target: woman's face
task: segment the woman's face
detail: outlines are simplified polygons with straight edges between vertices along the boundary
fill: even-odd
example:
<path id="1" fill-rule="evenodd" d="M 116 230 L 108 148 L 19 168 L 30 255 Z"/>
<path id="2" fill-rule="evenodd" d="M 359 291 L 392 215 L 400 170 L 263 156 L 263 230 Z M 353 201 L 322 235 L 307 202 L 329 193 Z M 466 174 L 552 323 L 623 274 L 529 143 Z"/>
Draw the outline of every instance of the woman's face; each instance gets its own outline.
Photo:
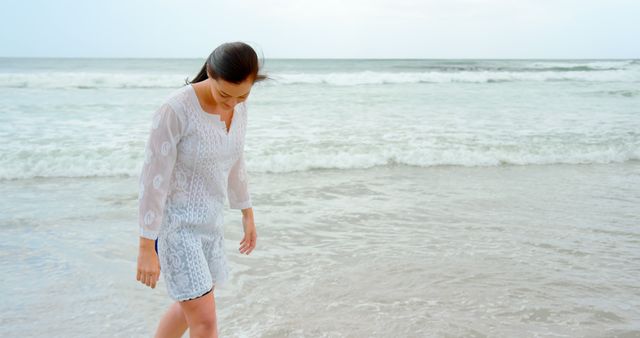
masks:
<path id="1" fill-rule="evenodd" d="M 240 103 L 246 100 L 248 97 L 253 84 L 253 80 L 248 79 L 239 84 L 228 82 L 220 78 L 217 80 L 210 77 L 211 88 L 211 92 L 214 99 L 220 106 L 223 110 L 230 110 L 234 108 L 236 104 Z"/>

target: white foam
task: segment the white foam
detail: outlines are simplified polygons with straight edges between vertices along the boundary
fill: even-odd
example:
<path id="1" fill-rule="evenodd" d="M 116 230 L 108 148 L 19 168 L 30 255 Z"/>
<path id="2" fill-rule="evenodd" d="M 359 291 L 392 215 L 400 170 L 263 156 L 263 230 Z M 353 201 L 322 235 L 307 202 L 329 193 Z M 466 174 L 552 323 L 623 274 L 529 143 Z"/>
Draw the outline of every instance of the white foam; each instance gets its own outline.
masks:
<path id="1" fill-rule="evenodd" d="M 551 71 L 529 72 L 499 71 L 471 71 L 449 72 L 378 72 L 368 71 L 348 73 L 283 73 L 272 76 L 280 84 L 326 84 L 342 86 L 351 86 L 371 84 L 396 84 L 419 83 L 453 83 L 457 82 L 478 83 L 528 81 L 536 82 L 555 81 L 604 82 L 614 81 L 619 82 L 640 82 L 640 73 L 622 70 L 610 70 L 597 72 L 585 71 L 561 72 Z"/>
<path id="2" fill-rule="evenodd" d="M 627 161 L 640 160 L 640 140 L 634 143 L 616 144 L 607 144 L 596 147 L 578 144 L 558 146 L 548 145 L 543 148 L 533 148 L 526 144 L 487 148 L 482 146 L 452 146 L 443 150 L 439 147 L 407 146 L 401 148 L 396 146 L 376 147 L 371 152 L 365 153 L 356 149 L 339 151 L 318 147 L 309 149 L 302 146 L 291 148 L 288 153 L 279 153 L 272 156 L 257 155 L 247 152 L 246 156 L 249 170 L 253 172 L 281 173 L 319 169 L 360 169 L 390 165 L 406 165 L 424 167 L 444 165 L 465 166 L 489 166 L 512 165 L 621 163 Z M 30 150 L 26 148 L 6 153 L 0 160 L 0 179 L 22 179 L 38 177 L 138 176 L 142 161 L 142 152 L 132 148 L 128 150 L 118 149 L 102 149 L 98 153 L 92 149 L 66 149 L 62 147 L 51 147 L 47 149 Z M 257 152 L 263 154 L 268 152 L 263 150 Z M 349 148 L 342 145 L 341 149 Z"/>
<path id="3" fill-rule="evenodd" d="M 616 81 L 621 82 L 640 82 L 640 71 L 616 69 L 599 71 L 573 71 L 569 72 L 557 71 L 492 71 L 488 70 L 451 72 L 445 71 L 397 72 L 372 71 L 319 73 L 305 72 L 285 72 L 269 74 L 273 80 L 263 83 L 267 85 L 316 84 L 326 84 L 338 86 L 352 86 L 374 84 L 446 83 L 476 83 L 530 81 L 536 82 L 555 81 L 602 82 Z M 185 75 L 181 74 L 152 73 L 117 73 L 95 72 L 47 72 L 43 73 L 0 73 L 0 87 L 27 88 L 48 88 L 53 89 L 72 88 L 81 89 L 104 88 L 174 88 L 184 84 Z"/>
<path id="4" fill-rule="evenodd" d="M 185 76 L 181 74 L 176 74 L 156 73 L 152 74 L 144 73 L 118 73 L 96 72 L 44 72 L 42 73 L 0 73 L 0 82 L 2 87 L 31 88 L 47 88 L 51 89 L 74 88 L 82 89 L 101 88 L 166 88 L 177 87 L 184 83 Z"/>

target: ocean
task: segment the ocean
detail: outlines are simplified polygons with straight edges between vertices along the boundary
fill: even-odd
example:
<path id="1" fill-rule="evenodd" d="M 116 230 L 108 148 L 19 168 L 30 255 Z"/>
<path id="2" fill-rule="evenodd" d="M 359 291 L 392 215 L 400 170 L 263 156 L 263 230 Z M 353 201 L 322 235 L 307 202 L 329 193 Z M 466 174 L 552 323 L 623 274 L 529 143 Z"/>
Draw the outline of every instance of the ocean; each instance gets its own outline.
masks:
<path id="1" fill-rule="evenodd" d="M 231 270 L 230 281 L 215 292 L 220 337 L 640 337 L 640 60 L 441 60 L 265 59 L 263 70 L 271 79 L 255 84 L 249 97 L 249 119 L 245 150 L 258 238 L 256 249 L 249 256 L 238 253 L 242 232 L 240 211 L 225 210 L 225 244 Z M 170 302 L 162 278 L 154 290 L 135 280 L 138 244 L 137 185 L 152 114 L 170 93 L 195 76 L 204 59 L 52 59 L 0 58 L 0 267 L 1 281 L 0 336 L 103 337 L 150 337 Z"/>

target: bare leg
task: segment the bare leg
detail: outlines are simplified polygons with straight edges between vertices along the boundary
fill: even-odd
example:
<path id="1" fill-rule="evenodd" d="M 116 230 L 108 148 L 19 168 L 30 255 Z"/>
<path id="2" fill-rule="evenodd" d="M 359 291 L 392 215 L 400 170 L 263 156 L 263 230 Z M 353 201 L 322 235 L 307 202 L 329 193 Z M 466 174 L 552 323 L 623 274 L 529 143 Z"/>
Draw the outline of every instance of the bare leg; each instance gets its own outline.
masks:
<path id="1" fill-rule="evenodd" d="M 154 338 L 181 338 L 188 327 L 186 319 L 179 302 L 174 302 L 169 308 L 160 321 Z"/>
<path id="2" fill-rule="evenodd" d="M 179 302 L 189 327 L 190 338 L 218 338 L 217 321 L 214 293 L 213 291 L 195 299 Z"/>

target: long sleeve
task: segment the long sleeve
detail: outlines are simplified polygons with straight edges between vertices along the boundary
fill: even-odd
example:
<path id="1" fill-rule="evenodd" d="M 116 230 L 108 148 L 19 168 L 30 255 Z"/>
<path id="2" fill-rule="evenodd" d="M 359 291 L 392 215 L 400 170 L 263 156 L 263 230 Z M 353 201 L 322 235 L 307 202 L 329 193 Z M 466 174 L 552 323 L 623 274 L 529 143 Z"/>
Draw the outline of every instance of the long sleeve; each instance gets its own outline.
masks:
<path id="1" fill-rule="evenodd" d="M 244 152 L 242 151 L 239 157 L 231 168 L 228 179 L 228 194 L 229 204 L 231 209 L 244 209 L 252 207 L 252 203 L 248 188 L 248 179 L 244 157 Z"/>
<path id="2" fill-rule="evenodd" d="M 154 113 L 150 130 L 145 149 L 145 158 L 139 181 L 139 199 L 138 222 L 141 237 L 156 240 L 162 219 L 170 181 L 177 157 L 177 145 L 181 137 L 183 123 L 178 115 L 168 103 L 164 103 Z"/>

